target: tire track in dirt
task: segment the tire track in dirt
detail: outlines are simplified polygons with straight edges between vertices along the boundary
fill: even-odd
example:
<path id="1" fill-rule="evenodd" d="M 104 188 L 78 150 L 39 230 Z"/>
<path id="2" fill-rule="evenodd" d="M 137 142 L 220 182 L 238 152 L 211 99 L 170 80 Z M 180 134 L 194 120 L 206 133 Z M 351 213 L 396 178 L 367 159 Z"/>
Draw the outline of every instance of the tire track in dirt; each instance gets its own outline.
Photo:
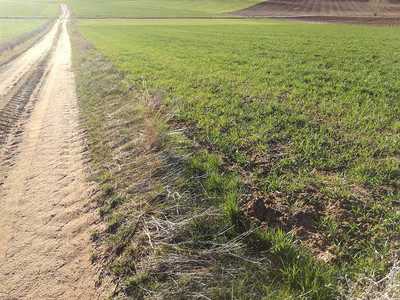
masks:
<path id="1" fill-rule="evenodd" d="M 18 120 L 25 109 L 35 89 L 38 85 L 44 75 L 48 60 L 48 57 L 47 57 L 34 66 L 32 71 L 27 74 L 26 78 L 20 80 L 24 82 L 14 90 L 16 91 L 9 96 L 10 100 L 5 103 L 4 107 L 0 111 L 0 147 L 5 144 L 7 136 L 10 135 L 11 131 L 16 128 L 15 124 Z"/>
<path id="2" fill-rule="evenodd" d="M 25 71 L 33 73 L 28 78 L 25 85 L 15 92 L 10 102 L 15 106 L 9 110 L 14 118 L 8 123 L 3 124 L 4 134 L 9 133 L 9 137 L 1 152 L 0 189 L 0 299 L 95 299 L 101 292 L 95 292 L 95 282 L 98 273 L 89 261 L 89 255 L 92 251 L 89 236 L 95 217 L 82 206 L 87 203 L 93 188 L 85 182 L 83 158 L 82 136 L 79 132 L 77 98 L 75 92 L 74 76 L 71 70 L 71 50 L 69 37 L 66 27 L 68 12 L 66 6 L 62 5 L 63 15 L 54 32 L 60 28 L 60 34 L 46 68 L 46 61 L 41 54 L 38 59 L 43 70 Z M 5 117 L 11 114 L 6 111 L 11 104 L 0 111 Z M 15 72 L 5 70 L 0 76 Z M 1 87 L 11 90 L 7 83 Z"/>

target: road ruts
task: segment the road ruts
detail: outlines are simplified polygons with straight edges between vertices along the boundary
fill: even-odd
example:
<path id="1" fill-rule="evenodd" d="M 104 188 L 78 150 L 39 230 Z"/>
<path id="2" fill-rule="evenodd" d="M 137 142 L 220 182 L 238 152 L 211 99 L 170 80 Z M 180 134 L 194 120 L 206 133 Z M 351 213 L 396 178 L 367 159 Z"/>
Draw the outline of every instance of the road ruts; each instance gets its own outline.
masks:
<path id="1" fill-rule="evenodd" d="M 35 90 L 38 86 L 44 75 L 48 60 L 48 56 L 37 63 L 33 67 L 31 71 L 27 71 L 27 74 L 20 80 L 24 82 L 13 90 L 9 95 L 9 99 L 0 110 L 0 147 L 6 143 L 8 135 L 9 137 L 12 130 L 18 128 L 14 125 L 16 125 L 19 119 L 24 112 L 26 112 L 26 107 L 29 101 L 35 101 L 32 96 Z"/>

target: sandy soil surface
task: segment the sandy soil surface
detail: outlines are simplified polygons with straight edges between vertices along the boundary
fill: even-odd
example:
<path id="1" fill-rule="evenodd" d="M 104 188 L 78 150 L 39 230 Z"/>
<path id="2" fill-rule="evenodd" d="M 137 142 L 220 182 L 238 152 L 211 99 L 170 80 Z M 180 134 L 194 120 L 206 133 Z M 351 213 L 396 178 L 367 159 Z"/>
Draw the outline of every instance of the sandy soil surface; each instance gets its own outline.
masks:
<path id="1" fill-rule="evenodd" d="M 62 4 L 62 15 L 47 36 L 23 55 L 0 70 L 0 139 L 0 290 L 0 299 L 95 299 L 101 296 L 99 291 L 95 291 L 95 282 L 98 278 L 97 271 L 90 263 L 91 244 L 89 237 L 94 221 L 94 214 L 83 205 L 88 202 L 93 186 L 86 184 L 84 176 L 82 137 L 78 128 L 78 111 L 73 74 L 71 70 L 71 48 L 66 26 L 69 14 L 66 6 Z"/>
<path id="2" fill-rule="evenodd" d="M 234 15 L 252 17 L 271 17 L 297 21 L 306 21 L 322 23 L 354 24 L 361 25 L 392 26 L 399 26 L 400 22 L 400 0 L 391 0 L 386 8 L 380 12 L 378 16 L 374 17 L 367 0 L 270 0 L 245 9 L 230 13 Z"/>

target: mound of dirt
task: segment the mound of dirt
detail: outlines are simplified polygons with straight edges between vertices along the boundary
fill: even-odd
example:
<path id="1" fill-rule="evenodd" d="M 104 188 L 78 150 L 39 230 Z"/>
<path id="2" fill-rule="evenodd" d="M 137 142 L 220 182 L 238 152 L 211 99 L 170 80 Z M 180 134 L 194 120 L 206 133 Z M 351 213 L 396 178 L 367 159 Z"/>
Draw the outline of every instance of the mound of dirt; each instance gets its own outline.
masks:
<path id="1" fill-rule="evenodd" d="M 251 7 L 228 14 L 251 17 L 270 17 L 295 21 L 326 23 L 350 24 L 361 25 L 388 26 L 399 26 L 400 22 L 400 0 L 391 0 L 385 9 L 380 12 L 378 17 L 374 17 L 373 13 L 366 0 L 272 0 L 260 3 Z"/>
<path id="2" fill-rule="evenodd" d="M 298 205 L 289 206 L 287 200 L 287 195 L 278 192 L 265 195 L 257 191 L 253 191 L 244 201 L 242 208 L 244 218 L 251 223 L 264 228 L 271 227 L 278 227 L 291 232 L 304 246 L 308 247 L 316 258 L 325 261 L 338 259 L 331 251 L 335 246 L 330 235 L 319 228 L 322 221 L 328 214 L 339 220 L 345 220 L 351 218 L 343 201 L 331 199 L 319 193 L 318 189 L 310 186 L 308 189 L 295 195 L 295 199 L 305 199 L 305 201 L 300 201 Z"/>

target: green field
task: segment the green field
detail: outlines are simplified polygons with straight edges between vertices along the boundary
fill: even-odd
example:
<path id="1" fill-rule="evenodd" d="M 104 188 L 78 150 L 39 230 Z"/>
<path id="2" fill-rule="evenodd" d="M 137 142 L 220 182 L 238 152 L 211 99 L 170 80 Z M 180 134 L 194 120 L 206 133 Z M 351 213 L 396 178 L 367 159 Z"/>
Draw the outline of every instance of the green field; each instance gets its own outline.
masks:
<path id="1" fill-rule="evenodd" d="M 35 18 L 53 18 L 57 16 L 58 12 L 58 4 L 54 3 L 55 4 L 49 3 L 43 3 L 32 1 L 20 1 L 4 0 L 0 0 L 0 17 L 12 17 Z"/>
<path id="2" fill-rule="evenodd" d="M 293 233 L 319 258 L 355 274 L 373 270 L 377 273 L 384 272 L 398 246 L 399 233 L 400 135 L 400 84 L 398 80 L 400 73 L 399 51 L 400 47 L 400 32 L 398 28 L 381 28 L 317 25 L 289 23 L 264 20 L 89 20 L 80 22 L 78 28 L 81 33 L 114 62 L 134 89 L 154 95 L 161 101 L 167 114 L 173 114 L 171 128 L 185 130 L 187 136 L 196 144 L 222 159 L 225 168 L 245 182 L 247 197 L 242 196 L 238 208 L 244 218 L 265 226 L 278 226 Z M 208 188 L 223 188 L 224 182 L 215 181 Z M 260 213 L 259 203 L 265 207 Z"/>
<path id="3" fill-rule="evenodd" d="M 9 19 L 0 19 L 0 44 L 3 40 L 4 41 L 17 36 L 24 33 L 32 31 L 36 29 L 41 25 L 45 23 L 45 20 L 31 20 Z"/>
<path id="4" fill-rule="evenodd" d="M 71 6 L 78 17 L 87 17 L 91 18 L 108 17 L 184 17 L 206 17 L 221 16 L 222 13 L 234 11 L 254 5 L 261 1 L 255 0 L 250 0 L 242 1 L 236 0 L 232 1 L 220 0 L 203 0 L 199 1 L 183 0 L 169 0 L 165 1 L 151 0 L 146 1 L 140 0 L 136 0 L 132 1 L 128 0 L 108 1 L 68 1 Z"/>

